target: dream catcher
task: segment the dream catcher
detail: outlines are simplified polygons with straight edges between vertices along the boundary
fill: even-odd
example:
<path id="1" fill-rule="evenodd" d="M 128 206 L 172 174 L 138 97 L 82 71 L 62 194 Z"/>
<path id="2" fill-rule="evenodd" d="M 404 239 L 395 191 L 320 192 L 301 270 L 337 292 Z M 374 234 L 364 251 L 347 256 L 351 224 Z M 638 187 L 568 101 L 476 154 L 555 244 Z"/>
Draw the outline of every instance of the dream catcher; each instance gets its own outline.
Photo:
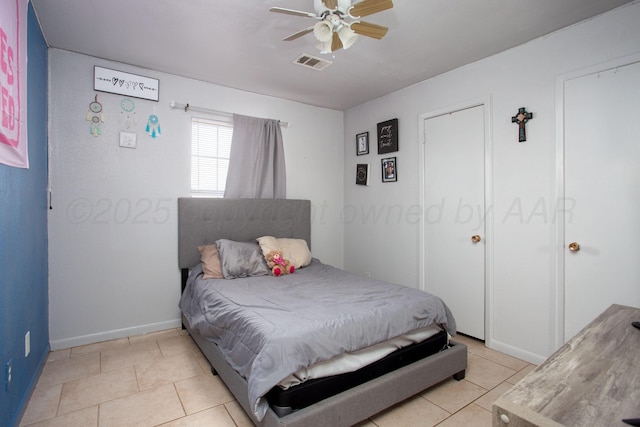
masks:
<path id="1" fill-rule="evenodd" d="M 158 137 L 161 133 L 161 129 L 158 116 L 155 114 L 151 114 L 153 115 L 150 115 L 147 123 L 145 131 L 150 134 L 151 137 L 154 138 Z"/>
<path id="2" fill-rule="evenodd" d="M 94 101 L 89 104 L 89 109 L 87 113 L 86 120 L 91 122 L 90 127 L 90 133 L 95 137 L 101 136 L 101 123 L 104 123 L 104 116 L 102 104 L 97 101 L 97 95 L 95 95 Z"/>
<path id="3" fill-rule="evenodd" d="M 137 116 L 135 110 L 135 104 L 133 100 L 129 98 L 123 98 L 120 104 L 121 108 L 120 121 L 127 129 L 131 128 L 133 126 L 137 125 Z"/>

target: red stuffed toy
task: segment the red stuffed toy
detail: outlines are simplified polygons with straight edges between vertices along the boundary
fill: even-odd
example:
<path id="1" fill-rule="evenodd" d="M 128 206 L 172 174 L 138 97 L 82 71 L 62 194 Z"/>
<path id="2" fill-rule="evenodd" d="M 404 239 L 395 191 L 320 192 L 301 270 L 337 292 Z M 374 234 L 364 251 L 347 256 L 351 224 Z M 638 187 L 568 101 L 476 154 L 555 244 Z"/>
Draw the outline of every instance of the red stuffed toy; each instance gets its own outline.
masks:
<path id="1" fill-rule="evenodd" d="M 295 267 L 290 264 L 289 260 L 283 258 L 280 251 L 275 250 L 268 253 L 266 257 L 267 263 L 272 272 L 273 276 L 278 276 L 286 274 L 291 274 L 295 271 Z"/>

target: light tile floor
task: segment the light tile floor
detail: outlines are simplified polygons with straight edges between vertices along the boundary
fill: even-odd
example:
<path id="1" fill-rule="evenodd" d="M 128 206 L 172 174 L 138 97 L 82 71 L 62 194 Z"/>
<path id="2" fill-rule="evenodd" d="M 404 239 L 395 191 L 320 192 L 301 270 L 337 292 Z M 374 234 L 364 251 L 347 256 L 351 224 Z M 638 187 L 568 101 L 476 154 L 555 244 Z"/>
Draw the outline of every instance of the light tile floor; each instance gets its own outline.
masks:
<path id="1" fill-rule="evenodd" d="M 67 427 L 112 426 L 253 426 L 219 378 L 211 375 L 209 364 L 190 337 L 179 328 L 156 333 L 115 340 L 51 352 L 22 420 L 20 426 L 62 426 Z M 400 404 L 372 417 L 358 427 L 445 426 L 491 426 L 491 404 L 521 378 L 535 367 L 531 364 L 486 348 L 483 343 L 463 336 L 456 336 L 457 340 L 468 345 L 468 368 L 463 381 L 447 380 Z"/>

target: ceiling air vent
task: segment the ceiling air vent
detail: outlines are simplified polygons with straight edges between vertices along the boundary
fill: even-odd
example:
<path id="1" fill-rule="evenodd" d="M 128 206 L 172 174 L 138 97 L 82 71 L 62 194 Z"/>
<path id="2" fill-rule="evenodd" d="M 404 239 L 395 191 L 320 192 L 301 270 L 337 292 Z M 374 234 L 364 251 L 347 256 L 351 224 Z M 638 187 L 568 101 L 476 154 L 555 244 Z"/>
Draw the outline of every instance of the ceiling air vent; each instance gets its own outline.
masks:
<path id="1" fill-rule="evenodd" d="M 298 65 L 320 71 L 332 64 L 332 62 L 321 58 L 315 57 L 311 55 L 306 54 L 302 54 L 292 62 Z"/>

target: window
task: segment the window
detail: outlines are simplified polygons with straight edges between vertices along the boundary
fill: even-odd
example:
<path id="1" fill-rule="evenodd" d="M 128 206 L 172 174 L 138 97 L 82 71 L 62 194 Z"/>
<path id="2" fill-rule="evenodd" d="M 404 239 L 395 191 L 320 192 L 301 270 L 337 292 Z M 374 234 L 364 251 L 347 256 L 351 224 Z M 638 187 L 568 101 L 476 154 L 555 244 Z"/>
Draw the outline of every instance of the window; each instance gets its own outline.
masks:
<path id="1" fill-rule="evenodd" d="M 191 191 L 193 195 L 216 197 L 223 197 L 224 193 L 229 163 L 230 150 L 233 131 L 233 125 L 229 122 L 218 121 L 199 118 L 192 118 L 192 141 L 191 164 Z"/>

